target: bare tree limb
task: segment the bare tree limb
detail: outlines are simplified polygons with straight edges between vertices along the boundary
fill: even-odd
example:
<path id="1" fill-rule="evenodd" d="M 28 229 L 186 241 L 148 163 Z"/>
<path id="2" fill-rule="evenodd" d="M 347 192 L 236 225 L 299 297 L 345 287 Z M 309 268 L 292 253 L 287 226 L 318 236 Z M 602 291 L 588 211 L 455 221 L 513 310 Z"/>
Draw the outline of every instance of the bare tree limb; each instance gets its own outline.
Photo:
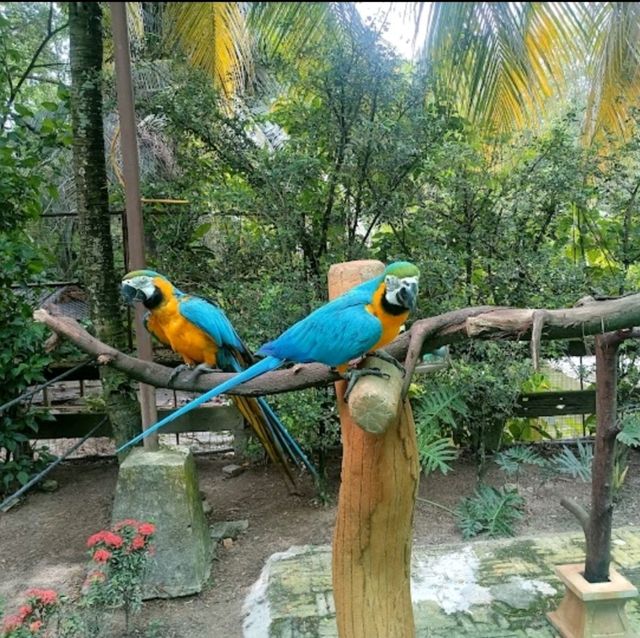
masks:
<path id="1" fill-rule="evenodd" d="M 500 308 L 486 306 L 461 309 L 418 321 L 384 350 L 399 360 L 404 360 L 407 371 L 405 386 L 409 384 L 420 355 L 444 345 L 459 342 L 466 339 L 497 339 L 530 341 L 534 330 L 535 309 Z M 615 299 L 595 302 L 580 307 L 546 310 L 544 323 L 540 328 L 540 339 L 571 339 L 618 330 L 621 338 L 636 336 L 640 331 L 632 328 L 640 323 L 640 293 Z M 159 387 L 167 387 L 172 369 L 155 363 L 142 361 L 127 355 L 90 336 L 73 318 L 52 315 L 42 308 L 34 312 L 34 318 L 70 340 L 84 351 L 99 358 L 140 381 Z M 233 390 L 232 394 L 255 396 L 280 393 L 328 384 L 340 378 L 326 366 L 319 364 L 307 364 L 265 374 Z M 194 380 L 189 372 L 178 374 L 171 387 L 187 391 L 206 391 L 232 377 L 231 373 L 218 373 L 202 374 Z"/>
<path id="2" fill-rule="evenodd" d="M 565 497 L 563 497 L 559 503 L 576 517 L 584 531 L 586 536 L 588 532 L 589 522 L 589 514 L 581 505 Z"/>
<path id="3" fill-rule="evenodd" d="M 545 310 L 536 310 L 533 314 L 533 318 L 531 342 L 531 355 L 533 367 L 536 372 L 539 371 L 540 365 L 540 348 L 542 331 L 547 315 Z"/>

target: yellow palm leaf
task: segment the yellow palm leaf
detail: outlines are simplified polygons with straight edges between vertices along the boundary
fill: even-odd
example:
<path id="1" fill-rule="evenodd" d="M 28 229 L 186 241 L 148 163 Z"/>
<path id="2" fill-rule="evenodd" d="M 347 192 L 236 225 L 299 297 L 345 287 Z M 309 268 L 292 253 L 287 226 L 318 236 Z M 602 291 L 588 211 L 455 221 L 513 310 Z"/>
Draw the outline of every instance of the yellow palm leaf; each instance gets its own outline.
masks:
<path id="1" fill-rule="evenodd" d="M 636 3 L 617 2 L 615 3 L 596 3 L 590 24 L 591 50 L 588 70 L 591 81 L 588 99 L 585 132 L 586 140 L 591 140 L 606 132 L 624 138 L 633 125 L 629 110 L 640 100 L 640 9 Z"/>
<path id="2" fill-rule="evenodd" d="M 167 4 L 168 22 L 166 26 L 166 32 L 169 42 L 180 46 L 190 63 L 206 72 L 228 98 L 243 87 L 246 79 L 251 76 L 253 67 L 252 60 L 251 44 L 244 16 L 239 3 L 231 2 L 217 2 L 191 3 L 182 2 Z"/>
<path id="3" fill-rule="evenodd" d="M 569 3 L 510 3 L 506 2 L 486 3 L 447 3 L 435 2 L 430 11 L 427 40 L 423 52 L 423 57 L 446 92 L 455 95 L 462 113 L 495 132 L 517 129 L 538 121 L 547 100 L 557 88 L 564 85 L 564 69 L 580 55 L 581 49 L 578 45 L 581 28 L 580 7 L 564 7 Z"/>

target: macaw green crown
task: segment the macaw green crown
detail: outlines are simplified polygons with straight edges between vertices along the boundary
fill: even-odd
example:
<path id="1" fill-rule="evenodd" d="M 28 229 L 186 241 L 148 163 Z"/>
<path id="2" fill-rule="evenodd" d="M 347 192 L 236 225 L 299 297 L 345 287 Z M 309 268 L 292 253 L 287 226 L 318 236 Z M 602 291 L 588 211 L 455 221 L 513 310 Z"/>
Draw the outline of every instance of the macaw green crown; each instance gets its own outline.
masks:
<path id="1" fill-rule="evenodd" d="M 136 277 L 143 276 L 152 277 L 150 278 L 159 277 L 164 279 L 168 279 L 164 276 L 154 271 L 145 269 L 143 270 L 138 270 L 127 273 L 123 279 L 124 280 L 130 279 Z"/>
<path id="2" fill-rule="evenodd" d="M 384 272 L 384 275 L 392 275 L 401 279 L 407 277 L 419 277 L 420 273 L 419 269 L 412 263 L 404 261 L 392 262 L 387 266 Z"/>

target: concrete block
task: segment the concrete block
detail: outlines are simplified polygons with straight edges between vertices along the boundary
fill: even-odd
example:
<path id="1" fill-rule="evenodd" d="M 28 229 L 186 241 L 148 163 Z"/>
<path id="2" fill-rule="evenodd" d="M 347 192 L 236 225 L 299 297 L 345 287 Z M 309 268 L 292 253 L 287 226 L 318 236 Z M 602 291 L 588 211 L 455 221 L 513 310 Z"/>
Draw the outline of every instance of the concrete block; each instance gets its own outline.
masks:
<path id="1" fill-rule="evenodd" d="M 134 449 L 120 467 L 112 516 L 113 522 L 129 518 L 153 522 L 156 526 L 155 544 L 156 553 L 146 577 L 144 587 L 144 598 L 169 598 L 199 593 L 210 575 L 212 555 L 212 545 L 199 491 L 195 462 L 189 449 L 180 445 L 153 452 L 146 452 L 140 448 Z"/>

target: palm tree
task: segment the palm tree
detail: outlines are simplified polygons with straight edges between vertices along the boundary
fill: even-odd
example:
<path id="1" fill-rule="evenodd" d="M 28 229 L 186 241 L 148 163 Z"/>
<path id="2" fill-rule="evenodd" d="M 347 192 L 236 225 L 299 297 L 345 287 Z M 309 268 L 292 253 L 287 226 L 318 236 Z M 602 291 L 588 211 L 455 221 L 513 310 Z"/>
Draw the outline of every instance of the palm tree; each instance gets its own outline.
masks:
<path id="1" fill-rule="evenodd" d="M 425 3 L 414 3 L 417 20 L 425 16 L 428 21 L 427 36 L 422 52 L 422 61 L 428 66 L 440 89 L 456 97 L 460 111 L 476 122 L 495 131 L 513 130 L 540 120 L 552 97 L 568 97 L 568 88 L 577 82 L 584 88 L 585 100 L 584 136 L 588 142 L 603 133 L 625 136 L 630 128 L 630 110 L 640 97 L 640 8 L 636 3 L 616 2 L 589 3 L 435 2 L 428 9 Z"/>

